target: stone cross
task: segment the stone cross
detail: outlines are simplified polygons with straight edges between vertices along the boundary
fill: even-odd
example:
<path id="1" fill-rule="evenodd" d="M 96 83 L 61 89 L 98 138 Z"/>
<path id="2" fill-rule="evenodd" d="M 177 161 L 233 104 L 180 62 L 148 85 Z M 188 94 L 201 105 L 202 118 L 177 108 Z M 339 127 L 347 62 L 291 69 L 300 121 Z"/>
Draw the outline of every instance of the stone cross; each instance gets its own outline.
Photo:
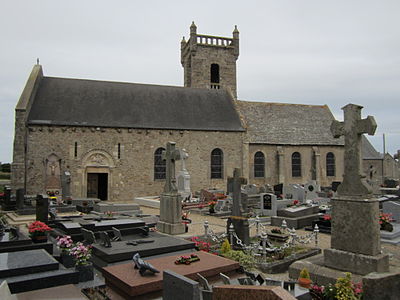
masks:
<path id="1" fill-rule="evenodd" d="M 175 148 L 176 143 L 174 142 L 168 142 L 167 144 L 167 148 L 166 150 L 162 152 L 162 159 L 167 161 L 166 162 L 166 181 L 164 189 L 164 192 L 177 192 L 176 182 L 175 171 L 175 161 L 181 159 L 180 150 Z"/>
<path id="2" fill-rule="evenodd" d="M 240 207 L 241 203 L 241 185 L 243 184 L 247 184 L 247 179 L 239 176 L 241 176 L 241 169 L 239 168 L 235 168 L 233 174 L 233 178 L 229 178 L 227 179 L 233 181 L 233 202 L 232 215 L 235 216 L 241 216 L 241 211 Z"/>
<path id="3" fill-rule="evenodd" d="M 367 133 L 372 136 L 375 132 L 377 127 L 374 117 L 369 116 L 365 119 L 361 119 L 361 109 L 364 107 L 354 104 L 348 104 L 342 108 L 344 112 L 344 122 L 333 121 L 331 125 L 331 132 L 336 139 L 343 135 L 345 139 L 344 168 L 343 182 L 338 188 L 338 194 L 344 196 L 357 196 L 362 197 L 372 193 L 372 188 L 366 181 L 365 176 L 362 171 L 361 142 L 362 134 Z"/>

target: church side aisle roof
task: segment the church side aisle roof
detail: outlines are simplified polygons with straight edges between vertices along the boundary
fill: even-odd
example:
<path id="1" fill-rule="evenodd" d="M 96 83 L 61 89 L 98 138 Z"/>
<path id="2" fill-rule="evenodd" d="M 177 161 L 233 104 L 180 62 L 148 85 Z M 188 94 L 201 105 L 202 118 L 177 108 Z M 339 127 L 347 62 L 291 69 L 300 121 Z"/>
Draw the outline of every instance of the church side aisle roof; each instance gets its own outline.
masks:
<path id="1" fill-rule="evenodd" d="M 331 123 L 334 118 L 327 105 L 311 105 L 259 102 L 237 101 L 237 106 L 247 125 L 249 143 L 262 144 L 299 145 L 344 145 L 343 138 L 335 139 L 330 131 L 330 127 Z"/>
<path id="2" fill-rule="evenodd" d="M 163 129 L 229 131 L 244 131 L 238 113 L 235 108 L 232 97 L 225 91 L 142 84 L 48 77 L 43 77 L 33 102 L 28 119 L 28 124 L 60 125 L 71 126 L 125 127 L 130 128 Z"/>

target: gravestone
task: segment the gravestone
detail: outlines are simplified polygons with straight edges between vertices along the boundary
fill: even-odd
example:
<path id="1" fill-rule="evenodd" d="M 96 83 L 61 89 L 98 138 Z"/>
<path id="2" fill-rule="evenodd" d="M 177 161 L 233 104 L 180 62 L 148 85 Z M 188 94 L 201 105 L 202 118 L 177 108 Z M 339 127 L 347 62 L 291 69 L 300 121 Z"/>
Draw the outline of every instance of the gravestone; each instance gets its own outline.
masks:
<path id="1" fill-rule="evenodd" d="M 276 216 L 277 212 L 277 199 L 276 195 L 269 193 L 262 193 L 264 194 L 260 194 L 260 211 L 263 216 Z"/>
<path id="2" fill-rule="evenodd" d="M 39 221 L 43 222 L 47 224 L 48 222 L 49 201 L 49 200 L 47 195 L 44 195 L 38 194 L 36 198 L 36 220 Z"/>
<path id="3" fill-rule="evenodd" d="M 186 277 L 179 274 L 170 270 L 164 270 L 163 275 L 163 300 L 201 300 L 200 293 L 199 283 Z"/>
<path id="4" fill-rule="evenodd" d="M 25 189 L 21 188 L 20 188 L 16 190 L 16 205 L 17 209 L 23 209 L 24 207 L 24 203 Z"/>
<path id="5" fill-rule="evenodd" d="M 15 201 L 12 200 L 11 195 L 11 188 L 7 186 L 5 186 L 4 191 L 4 199 L 2 207 L 5 211 L 11 210 L 15 210 L 16 206 L 16 205 Z"/>
<path id="6" fill-rule="evenodd" d="M 247 207 L 243 207 L 242 198 L 243 194 L 241 192 L 241 185 L 247 183 L 247 180 L 241 176 L 241 171 L 239 168 L 235 168 L 233 173 L 233 177 L 227 179 L 232 182 L 233 190 L 233 196 L 232 216 L 228 219 L 227 226 L 228 231 L 230 224 L 233 224 L 235 232 L 240 240 L 245 244 L 248 245 L 250 241 L 249 234 L 249 223 L 247 217 L 244 216 L 244 213 L 247 209 Z M 234 240 L 236 244 L 236 239 L 234 239 Z"/>
<path id="7" fill-rule="evenodd" d="M 62 200 L 65 201 L 69 200 L 71 197 L 70 187 L 71 181 L 71 174 L 69 171 L 65 171 L 62 175 L 61 180 L 62 196 Z"/>
<path id="8" fill-rule="evenodd" d="M 289 269 L 289 276 L 296 279 L 301 269 L 305 267 L 310 271 L 311 279 L 325 285 L 330 282 L 334 282 L 337 277 L 343 277 L 343 272 L 350 272 L 355 276 L 365 276 L 363 279 L 364 299 L 377 299 L 372 297 L 372 293 L 385 294 L 389 289 L 394 297 L 398 291 L 395 282 L 400 280 L 400 269 L 389 269 L 389 256 L 382 253 L 380 243 L 380 233 L 378 220 L 379 212 L 379 200 L 372 197 L 372 188 L 367 184 L 365 176 L 362 172 L 361 155 L 361 139 L 363 133 L 374 134 L 376 127 L 375 119 L 369 115 L 366 119 L 361 119 L 361 106 L 349 104 L 344 107 L 344 122 L 333 121 L 331 128 L 333 135 L 337 138 L 344 135 L 345 139 L 344 168 L 343 181 L 338 188 L 338 196 L 331 200 L 332 208 L 332 225 L 331 248 L 325 249 L 322 257 L 318 256 L 302 261 L 298 261 L 292 264 Z M 368 290 L 372 283 L 368 280 L 378 283 L 373 293 Z"/>
<path id="9" fill-rule="evenodd" d="M 253 184 L 248 184 L 250 185 L 246 185 L 243 189 L 243 193 L 248 194 L 246 195 L 251 195 L 258 194 L 257 186 Z"/>
<path id="10" fill-rule="evenodd" d="M 188 157 L 189 157 L 188 154 L 185 149 L 179 149 L 181 158 L 181 169 L 177 174 L 177 178 L 178 192 L 184 201 L 185 200 L 190 200 L 191 196 L 190 181 L 190 175 L 186 168 L 186 164 L 185 162 Z"/>
<path id="11" fill-rule="evenodd" d="M 320 187 L 315 180 L 314 180 L 307 182 L 304 188 L 305 188 L 306 201 L 307 200 L 313 200 L 317 198 L 318 196 L 318 192 L 322 191 L 321 190 Z"/>
<path id="12" fill-rule="evenodd" d="M 283 195 L 285 199 L 288 199 L 297 200 L 302 203 L 305 201 L 305 195 L 306 193 L 304 187 L 299 184 L 289 184 L 283 186 Z"/>
<path id="13" fill-rule="evenodd" d="M 175 146 L 175 142 L 168 142 L 167 144 L 166 151 L 163 151 L 162 156 L 166 161 L 166 181 L 164 191 L 161 195 L 160 200 L 160 219 L 157 225 L 157 229 L 161 232 L 169 234 L 181 234 L 185 232 L 185 227 L 182 221 L 182 216 L 181 198 L 176 187 L 175 168 L 175 161 L 181 159 L 180 151 Z"/>

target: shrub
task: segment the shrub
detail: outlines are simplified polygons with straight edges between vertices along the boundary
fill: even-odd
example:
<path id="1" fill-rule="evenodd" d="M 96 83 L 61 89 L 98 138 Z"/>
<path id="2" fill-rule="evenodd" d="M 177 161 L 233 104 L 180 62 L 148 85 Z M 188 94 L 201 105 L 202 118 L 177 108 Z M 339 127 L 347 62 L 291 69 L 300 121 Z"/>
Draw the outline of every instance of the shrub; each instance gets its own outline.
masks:
<path id="1" fill-rule="evenodd" d="M 221 246 L 221 249 L 220 250 L 222 254 L 224 254 L 228 252 L 229 251 L 231 251 L 231 246 L 228 240 L 226 239 L 225 239 Z"/>
<path id="2" fill-rule="evenodd" d="M 223 254 L 224 257 L 237 261 L 244 269 L 249 269 L 247 270 L 253 269 L 255 264 L 255 260 L 253 256 L 246 254 L 242 251 L 238 250 L 231 250 Z"/>
<path id="3" fill-rule="evenodd" d="M 299 276 L 299 278 L 303 278 L 310 279 L 310 276 L 308 270 L 305 268 L 303 268 L 300 273 Z"/>

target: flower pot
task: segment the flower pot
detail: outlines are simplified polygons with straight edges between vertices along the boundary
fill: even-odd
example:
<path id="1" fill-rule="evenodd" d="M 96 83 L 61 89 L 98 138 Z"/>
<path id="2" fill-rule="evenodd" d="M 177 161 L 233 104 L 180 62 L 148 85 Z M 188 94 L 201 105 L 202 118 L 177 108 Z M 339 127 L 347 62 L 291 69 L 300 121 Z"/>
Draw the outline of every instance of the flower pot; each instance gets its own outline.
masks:
<path id="1" fill-rule="evenodd" d="M 32 236 L 31 239 L 33 243 L 43 243 L 47 242 L 47 235 L 40 235 L 38 236 Z"/>
<path id="2" fill-rule="evenodd" d="M 215 209 L 213 208 L 209 208 L 209 212 L 210 214 L 215 213 Z"/>
<path id="3" fill-rule="evenodd" d="M 310 279 L 306 278 L 298 278 L 298 283 L 301 287 L 309 289 L 311 285 L 312 281 Z"/>
<path id="4" fill-rule="evenodd" d="M 73 256 L 68 253 L 62 252 L 60 254 L 60 262 L 67 268 L 71 268 L 75 266 L 75 260 Z"/>
<path id="5" fill-rule="evenodd" d="M 93 280 L 94 278 L 94 269 L 92 264 L 87 264 L 89 265 L 76 265 L 75 268 L 79 273 L 79 282 L 83 282 Z"/>
<path id="6" fill-rule="evenodd" d="M 389 231 L 387 232 L 392 232 L 393 230 L 393 225 L 390 223 L 382 223 L 380 227 L 380 230 Z"/>

